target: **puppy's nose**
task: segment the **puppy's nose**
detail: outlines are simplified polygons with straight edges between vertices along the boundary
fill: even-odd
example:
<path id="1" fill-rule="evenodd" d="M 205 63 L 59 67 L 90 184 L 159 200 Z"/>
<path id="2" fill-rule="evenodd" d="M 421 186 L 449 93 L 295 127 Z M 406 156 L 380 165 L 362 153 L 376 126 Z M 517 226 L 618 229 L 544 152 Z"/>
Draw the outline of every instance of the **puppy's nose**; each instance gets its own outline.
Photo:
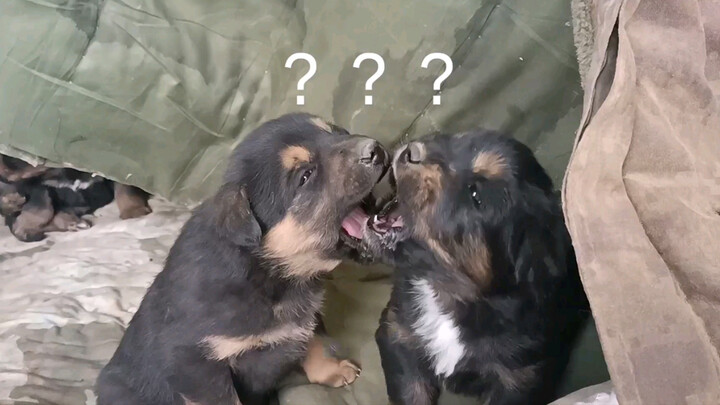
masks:
<path id="1" fill-rule="evenodd" d="M 379 142 L 371 139 L 367 139 L 358 145 L 359 151 L 360 161 L 367 164 L 378 165 L 385 165 L 387 158 L 387 154 L 384 149 Z"/>
<path id="2" fill-rule="evenodd" d="M 426 153 L 424 145 L 422 143 L 414 142 L 410 142 L 401 152 L 399 156 L 400 161 L 405 163 L 409 163 L 416 164 L 421 163 L 425 159 Z"/>

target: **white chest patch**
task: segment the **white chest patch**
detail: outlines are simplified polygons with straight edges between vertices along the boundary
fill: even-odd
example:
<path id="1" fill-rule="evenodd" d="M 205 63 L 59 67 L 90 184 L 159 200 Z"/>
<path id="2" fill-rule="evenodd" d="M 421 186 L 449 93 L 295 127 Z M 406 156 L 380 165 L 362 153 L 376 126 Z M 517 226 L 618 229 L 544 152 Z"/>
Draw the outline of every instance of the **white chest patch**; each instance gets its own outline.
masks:
<path id="1" fill-rule="evenodd" d="M 418 279 L 412 281 L 413 289 L 416 296 L 415 303 L 418 314 L 418 318 L 412 325 L 413 330 L 423 341 L 434 366 L 435 373 L 440 376 L 448 376 L 453 373 L 457 364 L 465 354 L 465 346 L 460 339 L 460 330 L 451 316 L 443 311 L 437 300 L 437 295 L 427 280 Z"/>
<path id="2" fill-rule="evenodd" d="M 52 179 L 43 181 L 42 184 L 50 187 L 59 188 L 66 188 L 76 192 L 79 190 L 84 190 L 100 180 L 94 177 L 87 181 L 82 181 L 78 179 L 71 181 L 60 181 Z"/>

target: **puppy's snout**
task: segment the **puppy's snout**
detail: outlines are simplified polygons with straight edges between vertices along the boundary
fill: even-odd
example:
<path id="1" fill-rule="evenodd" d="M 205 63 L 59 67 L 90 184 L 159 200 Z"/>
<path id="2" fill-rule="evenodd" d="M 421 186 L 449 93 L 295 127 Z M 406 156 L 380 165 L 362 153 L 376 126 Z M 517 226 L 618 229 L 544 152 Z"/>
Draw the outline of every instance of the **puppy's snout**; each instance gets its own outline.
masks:
<path id="1" fill-rule="evenodd" d="M 387 159 L 387 154 L 384 149 L 380 144 L 380 143 L 371 139 L 369 139 L 362 142 L 358 145 L 360 161 L 365 164 L 378 165 L 386 165 Z"/>
<path id="2" fill-rule="evenodd" d="M 417 164 L 423 162 L 425 158 L 426 154 L 425 148 L 422 143 L 415 142 L 411 142 L 403 149 L 402 149 L 398 155 L 397 160 L 401 163 Z"/>

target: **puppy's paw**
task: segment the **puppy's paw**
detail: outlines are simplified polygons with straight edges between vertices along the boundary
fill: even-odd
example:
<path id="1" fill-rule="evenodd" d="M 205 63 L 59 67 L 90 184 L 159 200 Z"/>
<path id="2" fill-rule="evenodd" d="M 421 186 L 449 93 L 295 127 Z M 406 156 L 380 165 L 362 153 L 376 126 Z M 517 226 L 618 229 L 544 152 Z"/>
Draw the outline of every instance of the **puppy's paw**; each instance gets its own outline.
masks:
<path id="1" fill-rule="evenodd" d="M 354 383 L 356 379 L 360 376 L 361 372 L 361 368 L 349 360 L 341 360 L 338 365 L 338 373 L 340 377 L 342 385 L 348 385 Z M 338 385 L 332 385 L 336 387 Z"/>
<path id="2" fill-rule="evenodd" d="M 46 229 L 50 231 L 60 231 L 75 232 L 81 230 L 91 228 L 92 223 L 71 213 L 60 211 L 53 218 L 51 226 Z"/>
<path id="3" fill-rule="evenodd" d="M 35 242 L 43 240 L 46 236 L 45 233 L 38 229 L 30 228 L 25 226 L 20 222 L 15 222 L 10 228 L 12 234 L 19 240 L 23 242 Z"/>
<path id="4" fill-rule="evenodd" d="M 358 366 L 348 360 L 343 360 L 333 359 L 328 361 L 324 376 L 313 382 L 336 388 L 346 386 L 352 384 L 359 376 L 362 370 Z"/>
<path id="5" fill-rule="evenodd" d="M 20 212 L 23 206 L 26 202 L 26 198 L 22 195 L 16 192 L 12 192 L 7 194 L 0 197 L 0 211 L 4 217 L 5 216 L 12 215 Z"/>
<path id="6" fill-rule="evenodd" d="M 77 221 L 72 223 L 68 224 L 67 230 L 71 232 L 73 232 L 91 228 L 92 227 L 92 223 L 90 221 L 80 218 Z"/>
<path id="7" fill-rule="evenodd" d="M 120 212 L 120 218 L 124 220 L 129 219 L 138 218 L 149 214 L 153 211 L 149 206 L 145 205 L 141 205 L 137 206 L 134 206 L 124 209 Z"/>

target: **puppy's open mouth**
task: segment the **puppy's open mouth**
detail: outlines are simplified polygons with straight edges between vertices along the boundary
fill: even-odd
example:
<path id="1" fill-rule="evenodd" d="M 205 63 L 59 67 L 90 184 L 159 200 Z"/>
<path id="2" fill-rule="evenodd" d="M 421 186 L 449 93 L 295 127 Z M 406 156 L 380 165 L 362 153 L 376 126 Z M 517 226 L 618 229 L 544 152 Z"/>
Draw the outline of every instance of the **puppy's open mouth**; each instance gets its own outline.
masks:
<path id="1" fill-rule="evenodd" d="M 366 220 L 367 228 L 379 235 L 384 235 L 401 232 L 404 228 L 404 222 L 402 216 L 400 216 L 397 209 L 398 205 L 396 197 L 393 197 L 386 203 L 376 215 Z"/>
<path id="2" fill-rule="evenodd" d="M 341 225 L 343 234 L 358 241 L 363 239 L 363 227 L 370 217 L 362 207 L 357 207 L 343 220 Z"/>
<path id="3" fill-rule="evenodd" d="M 360 244 L 363 238 L 365 225 L 370 217 L 371 213 L 375 211 L 375 198 L 371 192 L 367 197 L 342 220 L 340 232 L 341 240 L 346 244 L 356 249 Z"/>
<path id="4" fill-rule="evenodd" d="M 395 241 L 404 228 L 403 218 L 398 214 L 397 209 L 398 204 L 394 196 L 378 210 L 373 203 L 367 202 L 356 208 L 343 220 L 341 234 L 344 240 L 352 246 L 357 247 L 367 235 L 366 232 L 373 232 L 380 241 Z M 377 214 L 369 214 L 372 212 L 377 212 Z"/>

